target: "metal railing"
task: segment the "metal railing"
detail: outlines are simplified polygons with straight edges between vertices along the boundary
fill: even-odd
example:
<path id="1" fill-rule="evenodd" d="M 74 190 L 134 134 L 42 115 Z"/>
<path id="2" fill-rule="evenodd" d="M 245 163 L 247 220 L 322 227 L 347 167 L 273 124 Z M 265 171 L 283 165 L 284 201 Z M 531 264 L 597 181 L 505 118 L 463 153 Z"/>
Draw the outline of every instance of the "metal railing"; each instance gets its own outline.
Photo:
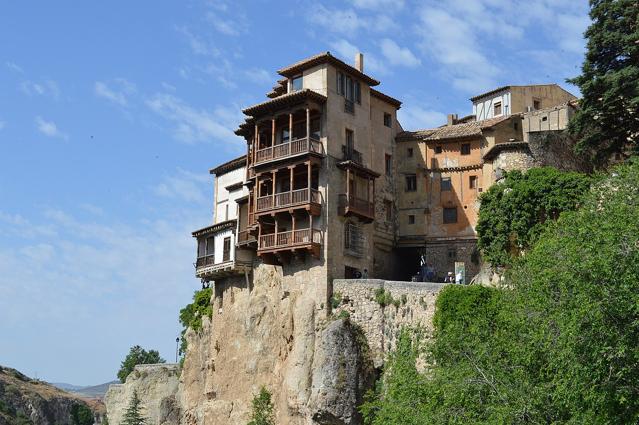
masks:
<path id="1" fill-rule="evenodd" d="M 260 236 L 259 245 L 258 250 L 291 247 L 302 245 L 321 244 L 322 238 L 320 230 L 307 228 L 293 231 L 289 231 L 270 234 Z"/>
<path id="2" fill-rule="evenodd" d="M 342 145 L 342 148 L 343 160 L 350 160 L 358 164 L 363 165 L 363 160 L 361 152 L 349 147 L 346 145 Z"/>
<path id="3" fill-rule="evenodd" d="M 301 189 L 285 192 L 278 193 L 274 195 L 268 195 L 258 198 L 256 212 L 262 212 L 274 209 L 297 205 L 301 204 L 314 203 L 319 204 L 321 199 L 320 192 L 316 189 L 303 188 Z"/>
<path id="4" fill-rule="evenodd" d="M 284 158 L 305 153 L 322 153 L 322 145 L 318 138 L 312 137 L 304 137 L 280 144 L 261 149 L 256 152 L 256 164 Z"/>

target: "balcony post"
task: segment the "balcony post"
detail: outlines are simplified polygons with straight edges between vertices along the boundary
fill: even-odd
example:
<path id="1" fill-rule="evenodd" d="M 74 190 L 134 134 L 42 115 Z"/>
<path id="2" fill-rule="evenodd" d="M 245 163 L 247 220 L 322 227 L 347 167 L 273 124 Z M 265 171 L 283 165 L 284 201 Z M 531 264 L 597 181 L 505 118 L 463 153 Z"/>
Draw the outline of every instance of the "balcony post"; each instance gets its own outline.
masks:
<path id="1" fill-rule="evenodd" d="M 311 164 L 310 162 L 311 161 L 307 162 L 307 183 L 308 199 L 309 204 L 311 201 Z M 310 139 L 309 142 L 310 144 Z"/>
<path id="2" fill-rule="evenodd" d="M 346 199 L 347 205 L 347 207 L 350 200 L 350 168 L 346 168 L 346 195 L 347 201 Z"/>
<path id="3" fill-rule="evenodd" d="M 294 244 L 295 238 L 295 233 L 296 225 L 295 214 L 294 212 L 291 214 L 292 218 L 292 240 Z"/>
<path id="4" fill-rule="evenodd" d="M 291 198 L 290 202 L 292 202 L 292 194 L 294 186 L 294 166 L 289 166 L 290 174 L 290 186 L 289 191 L 291 194 Z"/>
<path id="5" fill-rule="evenodd" d="M 273 208 L 275 207 L 275 203 L 276 183 L 276 171 L 272 171 L 272 193 L 271 197 L 272 199 L 272 203 L 271 208 Z"/>
<path id="6" fill-rule="evenodd" d="M 310 109 L 307 105 L 306 110 L 306 136 L 308 140 L 309 144 L 310 142 Z"/>
<path id="7" fill-rule="evenodd" d="M 273 215 L 274 220 L 275 224 L 274 242 L 274 246 L 278 246 L 278 222 L 277 218 Z"/>
<path id="8" fill-rule="evenodd" d="M 293 138 L 293 112 L 289 113 L 289 143 L 292 142 Z"/>
<path id="9" fill-rule="evenodd" d="M 274 147 L 275 145 L 276 133 L 276 120 L 274 116 L 272 119 L 272 134 L 271 147 Z"/>

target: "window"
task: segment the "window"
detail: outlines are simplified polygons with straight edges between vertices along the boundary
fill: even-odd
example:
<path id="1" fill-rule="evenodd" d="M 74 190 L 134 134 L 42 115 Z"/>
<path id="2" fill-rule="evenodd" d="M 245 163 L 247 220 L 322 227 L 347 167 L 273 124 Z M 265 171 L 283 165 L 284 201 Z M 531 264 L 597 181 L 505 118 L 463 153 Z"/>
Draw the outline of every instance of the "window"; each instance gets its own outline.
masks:
<path id="1" fill-rule="evenodd" d="M 385 172 L 387 176 L 391 176 L 392 172 L 392 156 L 388 154 L 385 154 Z"/>
<path id="2" fill-rule="evenodd" d="M 413 148 L 408 148 L 407 151 L 407 156 L 410 157 L 408 158 L 413 157 Z"/>
<path id="3" fill-rule="evenodd" d="M 199 258 L 204 257 L 206 254 L 206 239 L 198 239 L 198 243 L 197 256 Z"/>
<path id="4" fill-rule="evenodd" d="M 452 186 L 451 177 L 443 177 L 443 175 L 440 179 L 440 183 L 441 191 L 450 191 L 452 190 Z"/>
<path id="5" fill-rule="evenodd" d="M 415 224 L 415 215 L 408 215 L 408 224 L 410 225 Z"/>
<path id="6" fill-rule="evenodd" d="M 513 126 L 514 130 L 518 130 L 518 123 L 517 121 L 513 121 Z"/>
<path id="7" fill-rule="evenodd" d="M 392 127 L 392 118 L 391 114 L 387 113 L 384 113 L 384 126 L 388 127 Z"/>
<path id="8" fill-rule="evenodd" d="M 469 187 L 472 189 L 476 189 L 477 187 L 477 176 L 470 176 L 469 179 Z"/>
<path id="9" fill-rule="evenodd" d="M 455 260 L 457 257 L 457 250 L 454 248 L 449 248 L 447 252 L 448 259 L 451 260 Z"/>
<path id="10" fill-rule="evenodd" d="M 385 200 L 384 202 L 385 214 L 385 218 L 387 222 L 392 222 L 393 216 L 393 204 L 390 200 Z"/>
<path id="11" fill-rule="evenodd" d="M 321 133 L 320 128 L 321 124 L 320 122 L 320 118 L 312 118 L 310 124 L 311 136 L 318 140 L 320 139 Z"/>
<path id="12" fill-rule="evenodd" d="M 282 128 L 281 130 L 280 137 L 281 143 L 287 143 L 290 139 L 289 128 Z"/>
<path id="13" fill-rule="evenodd" d="M 361 256 L 363 255 L 365 243 L 364 242 L 364 236 L 359 226 L 350 222 L 346 222 L 344 230 L 344 248 L 347 253 L 354 256 Z"/>
<path id="14" fill-rule="evenodd" d="M 302 90 L 303 86 L 303 79 L 301 75 L 293 78 L 291 83 L 292 91 L 297 91 Z"/>
<path id="15" fill-rule="evenodd" d="M 436 146 L 435 149 L 435 153 L 437 154 L 441 154 L 443 150 L 442 147 L 443 146 Z"/>
<path id="16" fill-rule="evenodd" d="M 341 72 L 337 72 L 337 93 L 345 97 L 345 111 L 347 112 L 354 113 L 354 102 L 361 104 L 361 86 L 360 82 L 355 80 L 351 77 Z"/>
<path id="17" fill-rule="evenodd" d="M 343 73 L 339 72 L 338 71 L 337 78 L 337 91 L 339 95 L 344 95 L 345 93 L 345 77 Z"/>
<path id="18" fill-rule="evenodd" d="M 225 206 L 225 221 L 229 220 L 229 206 L 227 203 Z"/>
<path id="19" fill-rule="evenodd" d="M 230 260 L 231 241 L 231 237 L 225 237 L 223 243 L 223 261 L 225 262 Z"/>
<path id="20" fill-rule="evenodd" d="M 346 147 L 347 153 L 352 153 L 354 150 L 354 134 L 352 130 L 346 129 L 345 132 Z"/>
<path id="21" fill-rule="evenodd" d="M 502 114 L 502 106 L 501 102 L 496 102 L 494 105 L 494 116 L 497 116 Z"/>
<path id="22" fill-rule="evenodd" d="M 417 190 L 417 186 L 416 175 L 412 174 L 414 175 L 406 175 L 405 179 L 406 181 L 406 191 L 408 192 Z"/>
<path id="23" fill-rule="evenodd" d="M 541 100 L 537 99 L 533 99 L 533 108 L 534 110 L 538 110 L 541 109 Z"/>
<path id="24" fill-rule="evenodd" d="M 215 240 L 214 236 L 209 236 L 211 237 L 206 238 L 206 256 L 214 255 L 215 249 Z"/>
<path id="25" fill-rule="evenodd" d="M 456 206 L 451 208 L 444 208 L 443 211 L 443 223 L 446 224 L 457 223 L 457 210 Z"/>
<path id="26" fill-rule="evenodd" d="M 469 155 L 471 152 L 471 144 L 469 143 L 465 143 L 461 145 L 461 155 Z"/>

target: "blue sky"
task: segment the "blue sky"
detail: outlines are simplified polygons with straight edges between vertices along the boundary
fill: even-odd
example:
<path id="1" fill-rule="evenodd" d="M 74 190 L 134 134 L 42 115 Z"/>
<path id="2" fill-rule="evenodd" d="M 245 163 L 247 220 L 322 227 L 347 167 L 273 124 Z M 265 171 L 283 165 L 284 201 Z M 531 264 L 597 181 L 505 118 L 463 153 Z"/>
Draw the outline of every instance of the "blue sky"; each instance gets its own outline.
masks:
<path id="1" fill-rule="evenodd" d="M 262 100 L 277 78 L 276 69 L 326 49 L 350 62 L 357 50 L 365 53 L 366 72 L 382 81 L 380 89 L 404 102 L 399 117 L 405 129 L 439 126 L 447 113 L 470 114 L 469 97 L 500 85 L 555 82 L 577 75 L 584 51 L 583 31 L 588 23 L 586 0 L 455 0 L 451 1 L 371 0 L 329 1 L 225 1 L 221 0 L 72 2 L 67 0 L 35 2 L 0 0 L 0 363 L 50 381 L 94 384 L 112 380 L 129 347 L 135 344 L 158 349 L 167 360 L 174 359 L 175 337 L 179 334 L 178 313 L 200 284 L 193 276 L 194 243 L 189 232 L 210 222 L 212 205 L 209 168 L 244 152 L 244 144 L 232 132 L 242 119 L 241 108 Z"/>

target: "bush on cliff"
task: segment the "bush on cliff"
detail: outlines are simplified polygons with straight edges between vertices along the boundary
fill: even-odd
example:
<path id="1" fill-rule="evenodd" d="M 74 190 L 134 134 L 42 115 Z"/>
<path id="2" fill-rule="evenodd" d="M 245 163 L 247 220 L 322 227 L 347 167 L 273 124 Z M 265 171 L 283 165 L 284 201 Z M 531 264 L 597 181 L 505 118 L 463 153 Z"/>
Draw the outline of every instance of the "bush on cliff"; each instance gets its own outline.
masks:
<path id="1" fill-rule="evenodd" d="M 274 406 L 272 402 L 272 395 L 265 387 L 261 387 L 259 394 L 254 397 L 252 401 L 252 410 L 251 419 L 248 425 L 275 425 L 274 412 Z"/>
<path id="2" fill-rule="evenodd" d="M 536 241 L 548 222 L 556 220 L 563 211 L 574 210 L 588 189 L 592 179 L 587 175 L 575 172 L 563 172 L 551 167 L 532 168 L 524 173 L 517 171 L 506 173 L 504 180 L 500 183 L 494 185 L 482 195 L 478 221 L 476 228 L 478 235 L 478 245 L 487 261 L 496 266 L 508 265 L 522 252 L 528 249 Z"/>
<path id="3" fill-rule="evenodd" d="M 402 369 L 392 369 L 395 361 L 414 363 L 415 355 L 402 349 L 400 344 L 385 373 L 382 387 L 372 405 L 364 406 L 368 411 L 367 424 L 464 423 L 531 423 L 576 424 L 639 423 L 639 398 L 636 383 L 639 378 L 639 196 L 639 162 L 615 168 L 609 177 L 594 184 L 578 210 L 563 212 L 556 223 L 550 223 L 527 254 L 515 262 L 506 279 L 508 289 L 492 289 L 476 286 L 449 286 L 440 293 L 434 318 L 435 338 L 422 353 L 431 365 L 426 374 L 399 373 Z M 401 393 L 392 392 L 393 379 L 414 390 Z M 387 412 L 396 412 L 395 418 L 386 416 Z"/>
<path id="4" fill-rule="evenodd" d="M 148 364 L 165 363 L 165 361 L 159 354 L 158 350 L 144 350 L 141 346 L 137 345 L 131 348 L 128 354 L 122 362 L 119 370 L 117 376 L 123 384 L 130 373 L 131 373 L 136 365 L 143 364 Z"/>
<path id="5" fill-rule="evenodd" d="M 203 289 L 196 291 L 193 296 L 193 302 L 189 304 L 180 310 L 179 319 L 180 322 L 183 327 L 181 334 L 181 343 L 179 351 L 182 356 L 186 353 L 187 343 L 185 336 L 187 329 L 190 328 L 198 332 L 202 327 L 202 318 L 205 316 L 212 318 L 212 308 L 211 304 L 212 288 L 203 288 Z"/>

